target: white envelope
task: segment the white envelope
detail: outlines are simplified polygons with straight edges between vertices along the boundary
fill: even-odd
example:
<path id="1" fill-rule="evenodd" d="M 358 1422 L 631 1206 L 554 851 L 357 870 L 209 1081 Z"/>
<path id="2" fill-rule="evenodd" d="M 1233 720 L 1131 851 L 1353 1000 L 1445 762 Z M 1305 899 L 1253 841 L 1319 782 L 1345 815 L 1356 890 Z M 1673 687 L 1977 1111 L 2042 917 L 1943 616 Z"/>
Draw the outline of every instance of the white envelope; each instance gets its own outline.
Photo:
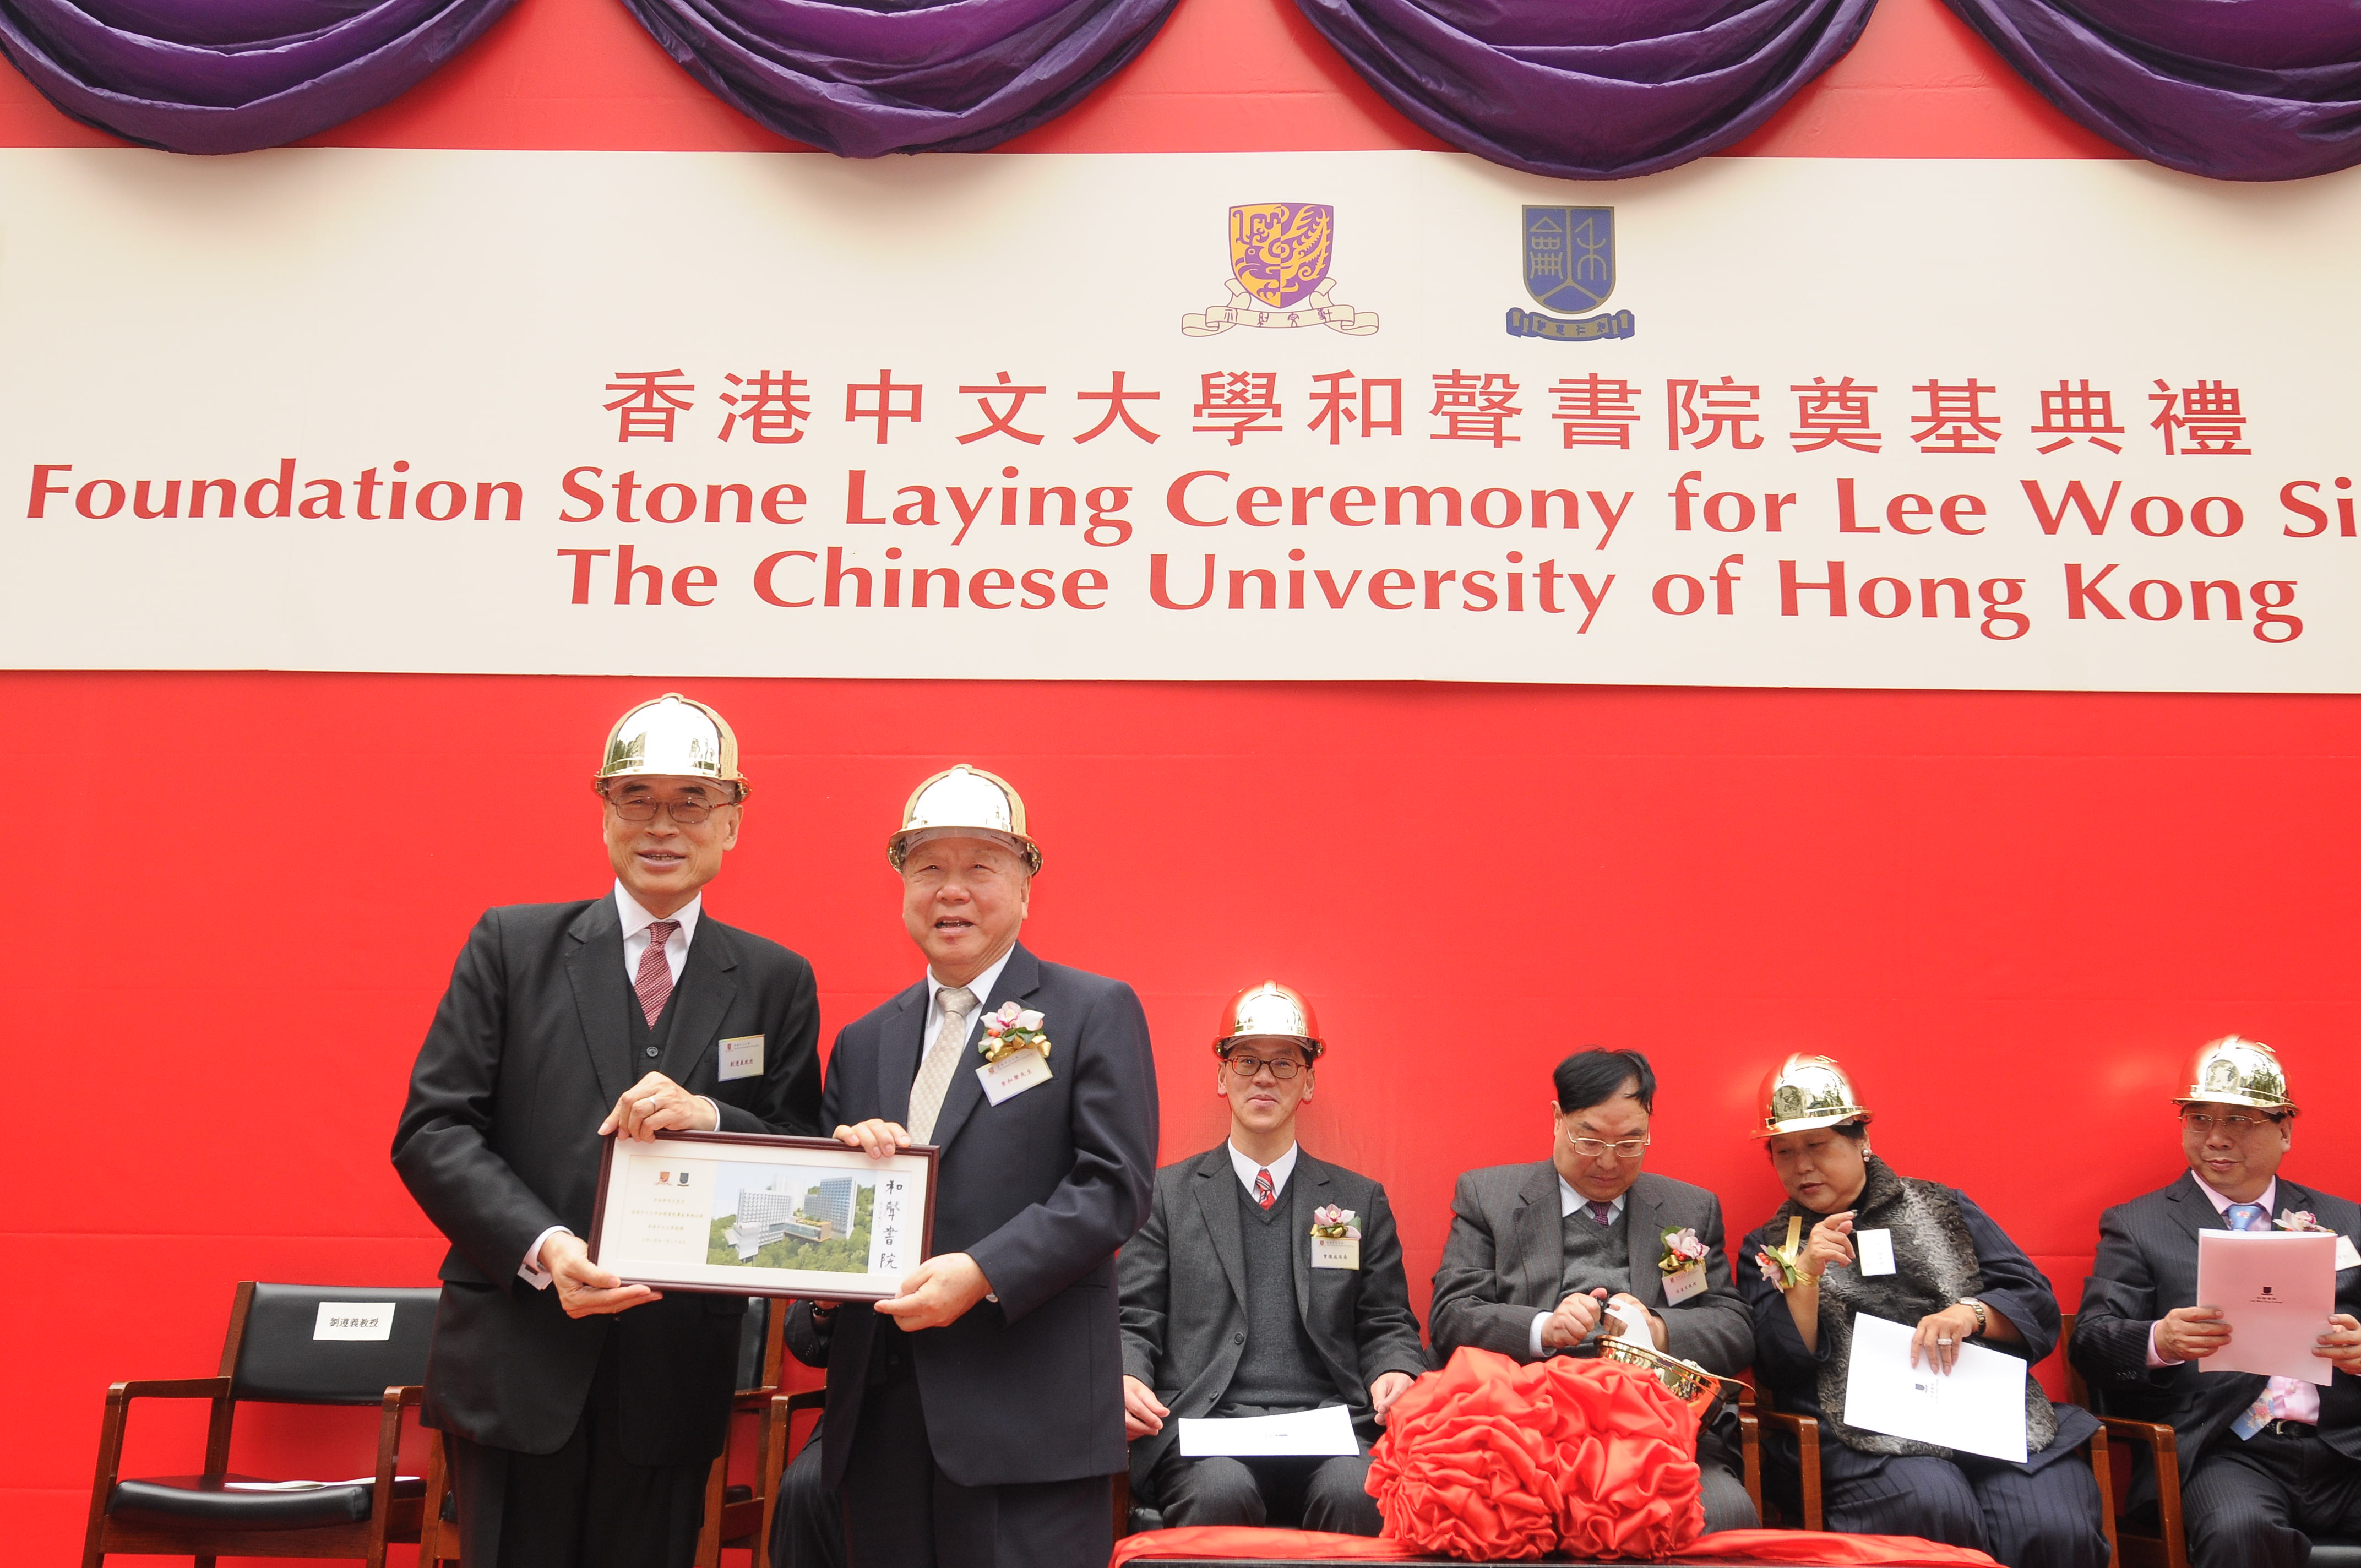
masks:
<path id="1" fill-rule="evenodd" d="M 2328 1385 L 2334 1370 L 2331 1363 L 2315 1354 L 2315 1344 L 2335 1310 L 2336 1234 L 2328 1232 L 2235 1232 L 2208 1230 L 2199 1232 L 2197 1304 L 2224 1310 L 2232 1332 L 2229 1344 L 2197 1364 L 2201 1371 L 2257 1373 Z"/>
<path id="2" fill-rule="evenodd" d="M 2026 1460 L 2026 1391 L 2027 1365 L 2021 1358 L 1971 1344 L 1960 1344 L 1953 1371 L 1948 1376 L 1931 1369 L 1923 1356 L 1915 1370 L 1909 1363 L 1914 1328 L 1863 1313 L 1855 1315 L 1845 1398 L 1844 1420 L 1862 1429 L 2017 1463 Z"/>
<path id="3" fill-rule="evenodd" d="M 1362 1451 L 1347 1407 L 1325 1406 L 1311 1411 L 1251 1417 L 1180 1419 L 1179 1450 L 1183 1457 L 1234 1456 L 1357 1456 Z"/>

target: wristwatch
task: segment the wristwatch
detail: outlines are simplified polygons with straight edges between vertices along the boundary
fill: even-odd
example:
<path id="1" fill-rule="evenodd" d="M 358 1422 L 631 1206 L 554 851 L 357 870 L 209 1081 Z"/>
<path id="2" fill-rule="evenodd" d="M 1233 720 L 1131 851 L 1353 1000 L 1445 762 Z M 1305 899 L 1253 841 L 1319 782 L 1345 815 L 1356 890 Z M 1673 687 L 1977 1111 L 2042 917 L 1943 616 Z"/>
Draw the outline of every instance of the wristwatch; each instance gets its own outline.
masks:
<path id="1" fill-rule="evenodd" d="M 1975 1314 L 1976 1324 L 1971 1337 L 1982 1337 L 1985 1333 L 1989 1324 L 1988 1310 L 1983 1302 L 1977 1299 L 1962 1298 L 1956 1304 L 1967 1307 Z"/>

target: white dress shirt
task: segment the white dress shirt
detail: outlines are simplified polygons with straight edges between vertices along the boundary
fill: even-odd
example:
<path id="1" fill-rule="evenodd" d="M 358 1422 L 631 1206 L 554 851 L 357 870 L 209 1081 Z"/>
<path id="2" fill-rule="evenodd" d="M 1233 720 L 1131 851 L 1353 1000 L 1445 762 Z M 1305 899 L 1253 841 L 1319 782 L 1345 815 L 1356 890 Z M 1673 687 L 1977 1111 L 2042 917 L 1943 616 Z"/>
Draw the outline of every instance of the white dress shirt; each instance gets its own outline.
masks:
<path id="1" fill-rule="evenodd" d="M 985 1006 L 999 978 L 1013 955 L 1013 944 L 1008 951 L 967 983 L 975 999 L 975 1004 L 969 1015 L 967 1040 L 972 1041 L 984 1015 Z M 926 978 L 929 993 L 921 1040 L 920 1063 L 932 1047 L 943 1015 L 939 1002 L 940 992 L 949 988 L 937 978 L 929 967 Z"/>
<path id="2" fill-rule="evenodd" d="M 612 891 L 621 927 L 626 986 L 635 988 L 639 965 L 651 942 L 649 928 L 658 918 L 639 905 L 618 878 Z M 677 986 L 701 911 L 701 892 L 686 905 L 665 917 L 679 923 L 665 942 L 664 954 L 674 984 Z M 537 1288 L 547 1288 L 553 1277 L 540 1264 L 541 1247 L 550 1234 L 571 1230 L 565 1225 L 551 1226 L 533 1240 L 517 1272 Z M 713 1114 L 713 1126 L 721 1124 L 718 1106 L 709 1097 L 696 1096 Z"/>
<path id="3" fill-rule="evenodd" d="M 2288 1420 L 2317 1425 L 2319 1418 L 2319 1387 L 2304 1380 L 2272 1377 L 2268 1386 L 2272 1393 L 2279 1395 Z M 2181 1361 L 2164 1357 L 2158 1345 L 2157 1333 L 2160 1321 L 2152 1324 L 2148 1338 L 2147 1362 L 2152 1370 L 2185 1364 Z M 2213 1189 L 2191 1169 L 2191 1177 L 2219 1213 L 2224 1216 L 2235 1201 Z M 2256 1201 L 2268 1219 L 2277 1214 L 2275 1177 Z"/>
<path id="4" fill-rule="evenodd" d="M 1588 1201 L 1561 1174 L 1558 1178 L 1562 1221 L 1578 1210 L 1587 1211 Z M 1554 1309 L 1536 1313 L 1529 1331 L 1529 1359 L 1539 1360 L 1545 1354 L 1543 1340 L 1543 1329 Z M 1609 1201 L 1609 1223 L 1610 1226 L 1620 1219 L 1626 1205 L 1628 1190 Z"/>
<path id="5" fill-rule="evenodd" d="M 1234 1144 L 1225 1144 L 1235 1171 L 1250 1198 L 1254 1196 L 1255 1179 L 1264 1169 L 1269 1172 L 1276 1193 L 1282 1195 L 1298 1158 L 1299 1146 L 1291 1142 L 1285 1153 L 1266 1166 L 1258 1164 L 1241 1153 Z"/>

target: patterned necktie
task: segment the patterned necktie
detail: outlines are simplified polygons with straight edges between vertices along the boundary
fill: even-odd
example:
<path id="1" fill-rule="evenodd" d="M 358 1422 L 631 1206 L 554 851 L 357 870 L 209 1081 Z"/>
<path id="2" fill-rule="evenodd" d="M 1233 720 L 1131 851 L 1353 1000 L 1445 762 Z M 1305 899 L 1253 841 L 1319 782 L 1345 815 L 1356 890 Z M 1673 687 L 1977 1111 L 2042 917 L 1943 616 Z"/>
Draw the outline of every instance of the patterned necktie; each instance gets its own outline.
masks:
<path id="1" fill-rule="evenodd" d="M 1600 1225 L 1607 1226 L 1612 1223 L 1612 1203 L 1589 1201 L 1587 1206 L 1592 1216 Z"/>
<path id="2" fill-rule="evenodd" d="M 978 1003 L 970 987 L 943 988 L 937 996 L 942 1017 L 934 1040 L 921 1064 L 912 1086 L 907 1127 L 915 1144 L 929 1142 L 945 1096 L 966 1044 L 968 1018 Z"/>
<path id="3" fill-rule="evenodd" d="M 1262 1168 L 1257 1171 L 1254 1185 L 1254 1197 L 1259 1207 L 1267 1211 L 1275 1204 L 1277 1193 L 1271 1175 L 1268 1168 Z"/>
<path id="4" fill-rule="evenodd" d="M 2263 1395 L 2255 1401 L 2238 1423 L 2241 1437 L 2249 1436 L 2268 1421 L 2287 1418 L 2291 1408 L 2290 1398 L 2296 1388 L 2291 1379 L 2271 1377 Z M 2234 1231 L 2268 1231 L 2272 1228 L 2265 1209 L 2258 1203 L 2231 1203 L 2224 1213 L 2228 1225 Z"/>
<path id="5" fill-rule="evenodd" d="M 674 979 L 665 950 L 670 938 L 680 927 L 679 921 L 657 919 L 647 926 L 648 944 L 640 959 L 633 986 L 647 1024 L 652 1029 L 664 1010 L 674 988 Z"/>

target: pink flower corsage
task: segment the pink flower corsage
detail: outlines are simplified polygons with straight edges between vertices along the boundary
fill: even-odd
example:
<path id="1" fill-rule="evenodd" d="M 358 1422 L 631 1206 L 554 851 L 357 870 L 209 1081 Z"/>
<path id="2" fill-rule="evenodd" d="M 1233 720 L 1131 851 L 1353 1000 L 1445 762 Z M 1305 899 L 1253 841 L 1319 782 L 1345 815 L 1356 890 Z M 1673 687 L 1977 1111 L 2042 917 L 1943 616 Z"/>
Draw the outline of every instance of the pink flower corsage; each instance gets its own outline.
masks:
<path id="1" fill-rule="evenodd" d="M 995 1063 L 1021 1050 L 1038 1050 L 1046 1061 L 1051 1051 L 1051 1043 L 1040 1030 L 1045 1016 L 1038 1011 L 1027 1010 L 1011 1001 L 983 1019 L 983 1035 L 977 1047 L 986 1063 Z"/>
<path id="2" fill-rule="evenodd" d="M 1359 1240 L 1362 1234 L 1356 1223 L 1357 1216 L 1355 1211 L 1330 1204 L 1315 1211 L 1310 1234 L 1314 1238 L 1338 1240 Z"/>
<path id="3" fill-rule="evenodd" d="M 1697 1237 L 1693 1227 L 1664 1230 L 1662 1236 L 1664 1255 L 1659 1262 L 1660 1272 L 1669 1276 L 1703 1261 L 1709 1255 L 1709 1250 Z"/>

